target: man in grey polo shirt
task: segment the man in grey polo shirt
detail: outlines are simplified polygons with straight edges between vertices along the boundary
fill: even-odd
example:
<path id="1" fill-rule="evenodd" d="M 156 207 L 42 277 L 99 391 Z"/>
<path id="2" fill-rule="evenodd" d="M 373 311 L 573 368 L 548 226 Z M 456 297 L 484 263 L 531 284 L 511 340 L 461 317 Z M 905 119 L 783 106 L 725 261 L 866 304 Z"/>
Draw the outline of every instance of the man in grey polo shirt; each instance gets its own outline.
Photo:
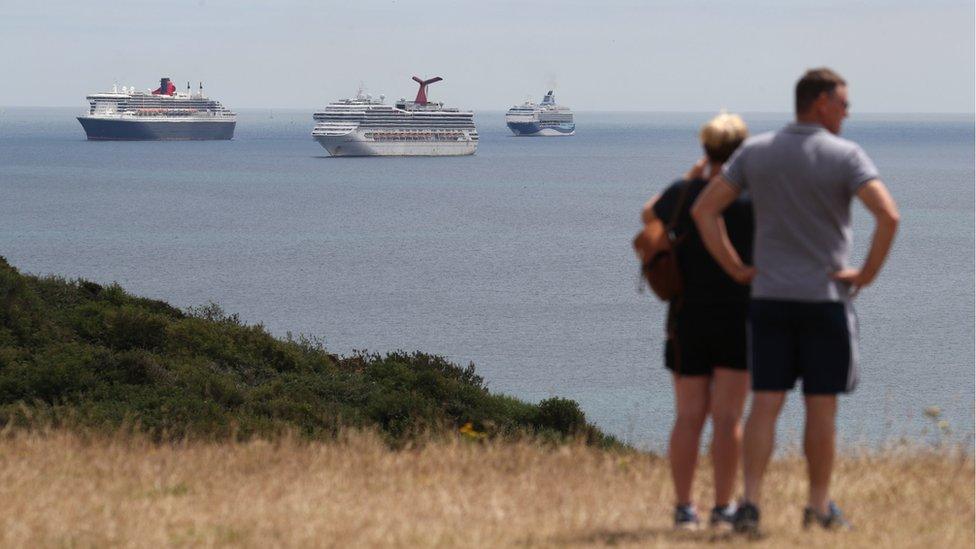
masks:
<path id="1" fill-rule="evenodd" d="M 850 301 L 860 289 L 871 283 L 881 269 L 894 238 L 899 218 L 896 206 L 869 158 L 856 143 L 837 137 L 848 108 L 846 82 L 833 71 L 825 68 L 809 70 L 796 85 L 796 122 L 776 132 L 765 133 L 746 140 L 721 173 L 710 182 L 693 207 L 693 215 L 707 249 L 731 277 L 744 284 L 752 283 L 749 334 L 749 359 L 753 396 L 744 436 L 744 497 L 736 516 L 736 531 L 758 533 L 761 481 L 774 448 L 775 424 L 787 392 L 802 378 L 806 414 L 804 449 L 808 464 L 809 498 L 803 516 L 803 527 L 845 528 L 850 526 L 828 495 L 834 456 L 837 394 L 853 391 L 857 381 L 857 321 Z M 742 264 L 721 223 L 721 212 L 745 190 L 751 194 L 755 216 L 754 267 Z M 855 195 L 875 217 L 875 228 L 867 257 L 861 269 L 848 267 L 852 237 L 850 205 Z"/>

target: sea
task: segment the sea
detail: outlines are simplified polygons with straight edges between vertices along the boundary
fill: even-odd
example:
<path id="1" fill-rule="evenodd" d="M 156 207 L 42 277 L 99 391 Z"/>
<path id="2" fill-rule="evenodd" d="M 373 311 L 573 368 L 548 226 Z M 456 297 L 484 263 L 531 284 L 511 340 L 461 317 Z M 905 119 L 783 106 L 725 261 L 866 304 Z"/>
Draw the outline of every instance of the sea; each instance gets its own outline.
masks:
<path id="1" fill-rule="evenodd" d="M 0 108 L 0 254 L 22 272 L 118 283 L 134 294 L 160 299 L 182 308 L 213 302 L 251 324 L 261 324 L 275 336 L 318 336 L 332 353 L 418 351 L 442 355 L 462 366 L 472 362 L 491 390 L 534 402 L 557 395 L 578 401 L 588 420 L 622 440 L 651 451 L 664 451 L 673 416 L 672 380 L 662 364 L 665 305 L 639 287 L 637 264 L 631 246 L 644 202 L 686 171 L 701 155 L 696 133 L 710 113 L 577 113 L 577 135 L 557 138 L 513 137 L 504 125 L 504 112 L 478 112 L 475 119 L 481 137 L 476 156 L 433 158 L 333 158 L 310 138 L 313 110 L 241 109 L 234 140 L 218 142 L 89 142 L 75 118 L 83 108 Z M 903 223 L 882 275 L 854 301 L 860 323 L 861 384 L 855 393 L 841 398 L 838 422 L 842 445 L 856 448 L 911 443 L 974 445 L 974 203 L 974 115 L 855 114 L 845 123 L 843 135 L 860 143 L 875 162 L 898 203 Z M 801 394 L 793 392 L 779 424 L 779 439 L 788 447 L 799 444 L 803 418 Z M 855 203 L 855 264 L 861 263 L 873 222 L 863 207 Z M 778 128 L 790 121 L 789 113 L 744 113 L 753 133 Z"/>

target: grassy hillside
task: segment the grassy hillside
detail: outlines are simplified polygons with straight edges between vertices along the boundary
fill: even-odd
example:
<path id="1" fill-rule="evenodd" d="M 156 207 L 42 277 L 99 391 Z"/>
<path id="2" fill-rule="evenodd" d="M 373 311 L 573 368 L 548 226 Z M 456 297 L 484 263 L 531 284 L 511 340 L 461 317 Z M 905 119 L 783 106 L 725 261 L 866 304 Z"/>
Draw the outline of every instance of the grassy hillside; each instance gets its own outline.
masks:
<path id="1" fill-rule="evenodd" d="M 592 444 L 611 445 L 616 443 L 589 424 L 575 402 L 554 397 L 537 405 L 489 392 L 472 365 L 462 367 L 425 353 L 359 354 L 345 358 L 328 353 L 319 341 L 305 337 L 274 339 L 261 325 L 249 326 L 212 304 L 184 312 L 163 302 L 131 296 L 116 284 L 105 287 L 88 281 L 23 275 L 0 257 L 0 426 L 70 425 L 103 430 L 131 429 L 147 433 L 155 439 L 269 437 L 292 431 L 312 439 L 329 439 L 345 428 L 378 429 L 391 443 L 401 443 L 417 436 L 459 430 L 472 438 L 509 437 L 530 434 L 552 439 L 581 438 Z"/>

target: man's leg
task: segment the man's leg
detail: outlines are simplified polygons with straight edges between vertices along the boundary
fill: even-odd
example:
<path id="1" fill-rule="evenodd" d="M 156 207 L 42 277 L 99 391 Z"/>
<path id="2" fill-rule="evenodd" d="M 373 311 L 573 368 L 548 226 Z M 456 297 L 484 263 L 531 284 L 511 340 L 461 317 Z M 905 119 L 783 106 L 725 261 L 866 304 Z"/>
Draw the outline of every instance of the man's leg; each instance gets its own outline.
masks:
<path id="1" fill-rule="evenodd" d="M 746 502 L 758 505 L 761 495 L 762 480 L 774 448 L 776 422 L 785 399 L 785 391 L 754 391 L 749 417 L 745 426 L 743 446 L 744 498 Z"/>
<path id="2" fill-rule="evenodd" d="M 700 445 L 700 435 L 708 413 L 710 376 L 683 376 L 673 375 L 676 404 L 676 416 L 670 439 L 669 450 L 669 457 L 675 490 L 677 506 L 692 503 L 692 486 Z"/>
<path id="3" fill-rule="evenodd" d="M 805 399 L 806 411 L 806 420 L 804 436 L 804 450 L 807 461 L 809 481 L 809 497 L 808 506 L 823 515 L 828 513 L 829 487 L 835 452 L 835 421 L 837 406 L 837 395 L 806 395 Z"/>
<path id="4" fill-rule="evenodd" d="M 837 394 L 849 392 L 854 388 L 857 378 L 856 346 L 857 324 L 853 309 L 848 302 L 809 304 L 802 323 L 799 354 L 802 372 L 806 412 L 806 421 L 804 435 L 804 450 L 807 461 L 809 481 L 808 507 L 823 517 L 828 515 L 829 491 L 835 452 Z"/>
<path id="5" fill-rule="evenodd" d="M 749 387 L 749 376 L 747 371 L 719 367 L 714 369 L 714 378 L 711 397 L 711 411 L 713 426 L 713 437 L 711 449 L 714 471 L 715 495 L 715 506 L 724 506 L 730 503 L 733 493 L 740 454 L 742 447 L 742 418 L 744 406 Z"/>

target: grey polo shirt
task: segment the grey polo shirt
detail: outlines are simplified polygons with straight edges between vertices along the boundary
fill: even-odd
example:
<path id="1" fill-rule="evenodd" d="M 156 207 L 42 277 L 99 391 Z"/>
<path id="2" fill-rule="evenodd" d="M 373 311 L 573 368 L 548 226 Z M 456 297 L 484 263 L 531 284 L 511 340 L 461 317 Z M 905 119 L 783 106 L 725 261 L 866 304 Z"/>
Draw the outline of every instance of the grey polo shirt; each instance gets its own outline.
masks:
<path id="1" fill-rule="evenodd" d="M 752 284 L 752 298 L 759 298 L 814 302 L 847 300 L 849 286 L 831 279 L 831 274 L 848 266 L 852 237 L 850 205 L 860 185 L 879 177 L 875 165 L 857 144 L 834 135 L 820 125 L 795 123 L 775 132 L 764 133 L 747 139 L 725 165 L 723 175 L 730 183 L 749 192 L 752 198 L 755 218 L 754 262 L 757 272 Z"/>

